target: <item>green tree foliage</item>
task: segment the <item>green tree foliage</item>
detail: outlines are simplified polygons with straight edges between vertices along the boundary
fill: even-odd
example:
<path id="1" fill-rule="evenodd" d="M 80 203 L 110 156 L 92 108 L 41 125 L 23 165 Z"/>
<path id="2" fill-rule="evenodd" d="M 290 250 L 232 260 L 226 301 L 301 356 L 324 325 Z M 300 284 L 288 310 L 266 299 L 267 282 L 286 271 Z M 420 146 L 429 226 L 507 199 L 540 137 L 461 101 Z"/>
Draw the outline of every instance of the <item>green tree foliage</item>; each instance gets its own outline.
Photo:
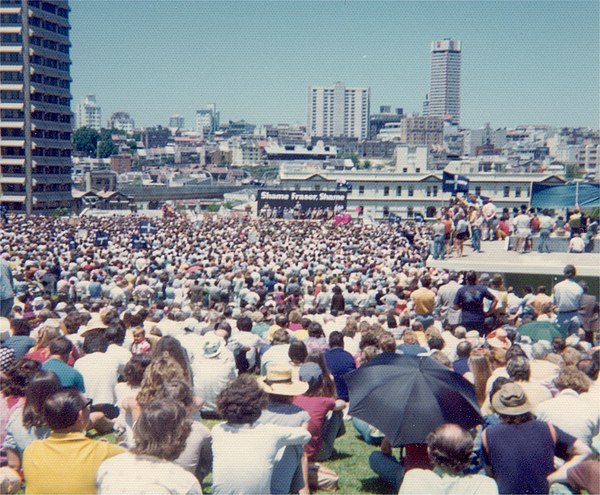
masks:
<path id="1" fill-rule="evenodd" d="M 94 129 L 87 127 L 81 127 L 74 132 L 72 136 L 72 141 L 74 149 L 78 152 L 88 156 L 95 156 L 96 154 L 97 146 L 99 138 L 99 133 Z"/>
<path id="2" fill-rule="evenodd" d="M 110 155 L 118 154 L 118 147 L 110 140 L 103 140 L 99 142 L 98 147 L 98 154 L 100 158 L 106 158 L 112 156 Z"/>

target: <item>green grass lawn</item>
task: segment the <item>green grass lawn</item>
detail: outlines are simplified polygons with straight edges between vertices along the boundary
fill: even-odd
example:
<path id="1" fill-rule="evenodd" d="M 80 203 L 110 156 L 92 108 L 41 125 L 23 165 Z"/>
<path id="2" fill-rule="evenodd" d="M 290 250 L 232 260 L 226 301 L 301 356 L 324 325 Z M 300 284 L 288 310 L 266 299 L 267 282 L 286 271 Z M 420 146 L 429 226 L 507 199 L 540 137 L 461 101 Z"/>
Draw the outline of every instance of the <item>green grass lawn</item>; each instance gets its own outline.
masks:
<path id="1" fill-rule="evenodd" d="M 393 489 L 379 479 L 369 466 L 368 459 L 370 453 L 379 448 L 367 444 L 361 440 L 350 422 L 345 421 L 346 433 L 335 441 L 335 452 L 331 460 L 320 463 L 337 472 L 339 479 L 339 488 L 338 493 L 344 493 L 353 494 L 357 493 L 372 494 L 389 494 L 394 493 Z M 212 493 L 212 476 L 208 475 L 205 479 L 202 486 L 204 493 Z M 210 428 L 220 421 L 216 420 L 202 420 Z M 330 492 L 320 491 L 315 493 L 332 493 Z"/>

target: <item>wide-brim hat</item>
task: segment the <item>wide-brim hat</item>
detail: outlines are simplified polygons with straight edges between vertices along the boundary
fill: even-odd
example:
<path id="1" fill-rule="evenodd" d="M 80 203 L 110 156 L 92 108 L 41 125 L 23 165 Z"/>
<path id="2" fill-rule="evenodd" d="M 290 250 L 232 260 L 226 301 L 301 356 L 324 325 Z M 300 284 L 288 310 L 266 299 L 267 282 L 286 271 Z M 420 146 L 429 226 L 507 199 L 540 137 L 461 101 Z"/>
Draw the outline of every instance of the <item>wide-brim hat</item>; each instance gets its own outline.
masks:
<path id="1" fill-rule="evenodd" d="M 204 341 L 202 345 L 202 353 L 203 357 L 208 358 L 212 358 L 218 356 L 221 352 L 224 342 L 222 338 L 214 334 L 209 334 L 204 337 Z"/>
<path id="2" fill-rule="evenodd" d="M 99 314 L 92 314 L 92 317 L 87 324 L 79 328 L 78 335 L 82 336 L 86 333 L 93 330 L 104 330 L 108 328 L 106 324 L 102 320 Z"/>
<path id="3" fill-rule="evenodd" d="M 293 380 L 292 375 L 292 369 L 290 365 L 275 363 L 268 367 L 266 376 L 259 379 L 258 384 L 263 390 L 269 394 L 288 396 L 295 396 L 304 394 L 309 389 L 309 384 L 302 381 Z"/>
<path id="4" fill-rule="evenodd" d="M 492 398 L 492 408 L 499 414 L 509 416 L 518 416 L 532 411 L 532 406 L 527 397 L 522 387 L 516 383 L 506 383 Z"/>

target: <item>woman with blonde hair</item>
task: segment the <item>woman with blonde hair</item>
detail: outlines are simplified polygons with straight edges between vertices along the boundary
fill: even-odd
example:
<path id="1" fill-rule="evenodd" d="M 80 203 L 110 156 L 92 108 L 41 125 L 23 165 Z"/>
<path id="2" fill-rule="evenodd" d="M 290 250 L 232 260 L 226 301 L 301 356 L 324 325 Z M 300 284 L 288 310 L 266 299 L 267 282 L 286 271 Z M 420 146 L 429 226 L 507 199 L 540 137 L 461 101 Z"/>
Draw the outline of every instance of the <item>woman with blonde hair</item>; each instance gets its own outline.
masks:
<path id="1" fill-rule="evenodd" d="M 48 347 L 51 341 L 61 335 L 58 329 L 49 325 L 45 325 L 38 329 L 38 337 L 37 342 L 34 346 L 25 356 L 26 358 L 33 359 L 42 363 L 48 360 L 50 356 L 50 351 Z M 67 363 L 71 365 L 74 363 Z"/>
<path id="2" fill-rule="evenodd" d="M 465 375 L 466 378 L 473 383 L 478 401 L 481 406 L 484 403 L 486 398 L 486 385 L 488 380 L 492 374 L 492 368 L 489 356 L 489 352 L 485 349 L 478 349 L 472 352 L 468 360 L 469 371 Z"/>
<path id="3" fill-rule="evenodd" d="M 126 412 L 126 414 L 132 418 L 133 424 L 138 419 L 145 405 L 160 397 L 165 383 L 178 380 L 183 381 L 190 384 L 186 374 L 179 363 L 166 351 L 161 354 L 154 357 L 152 361 L 145 370 L 141 385 L 140 390 L 135 398 L 131 397 L 123 400 L 122 405 Z M 196 398 L 197 403 L 201 404 L 201 400 Z"/>

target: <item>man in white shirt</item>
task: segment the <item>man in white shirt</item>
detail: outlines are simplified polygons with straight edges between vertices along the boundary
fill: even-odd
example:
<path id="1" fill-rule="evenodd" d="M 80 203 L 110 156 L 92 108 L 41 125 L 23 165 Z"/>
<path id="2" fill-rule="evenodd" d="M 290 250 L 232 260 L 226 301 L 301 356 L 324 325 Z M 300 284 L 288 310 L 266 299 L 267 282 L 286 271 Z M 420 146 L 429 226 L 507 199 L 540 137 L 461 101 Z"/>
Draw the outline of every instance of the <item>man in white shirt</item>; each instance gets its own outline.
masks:
<path id="1" fill-rule="evenodd" d="M 85 355 L 76 361 L 74 367 L 83 377 L 87 397 L 93 400 L 93 405 L 106 404 L 114 404 L 115 400 L 114 389 L 117 383 L 119 362 L 115 357 L 106 353 L 108 346 L 108 342 L 104 335 L 100 333 L 93 333 L 87 332 L 84 338 L 83 349 Z"/>
<path id="2" fill-rule="evenodd" d="M 585 243 L 583 239 L 581 238 L 579 234 L 575 233 L 569 243 L 568 250 L 568 252 L 573 253 L 583 253 L 585 250 Z"/>
<path id="3" fill-rule="evenodd" d="M 600 409 L 578 395 L 589 391 L 589 380 L 586 375 L 574 367 L 567 367 L 562 369 L 554 382 L 559 391 L 558 395 L 553 398 L 538 405 L 536 412 L 537 419 L 550 422 L 567 433 L 579 439 L 587 445 L 591 447 L 593 438 L 598 434 L 600 426 Z"/>
<path id="4" fill-rule="evenodd" d="M 469 465 L 469 460 L 473 450 L 473 441 L 469 433 L 456 424 L 443 424 L 427 436 L 427 449 L 429 458 L 433 466 L 433 470 L 413 469 L 407 471 L 400 487 L 399 494 L 457 494 L 490 495 L 498 493 L 498 488 L 494 479 L 481 474 L 462 474 Z"/>
<path id="5" fill-rule="evenodd" d="M 575 281 L 576 271 L 575 267 L 570 264 L 565 266 L 564 270 L 565 280 L 555 285 L 553 292 L 553 300 L 557 310 L 557 322 L 564 334 L 573 334 L 577 332 L 581 324 L 578 312 L 580 305 L 581 296 L 583 295 L 583 288 Z"/>

